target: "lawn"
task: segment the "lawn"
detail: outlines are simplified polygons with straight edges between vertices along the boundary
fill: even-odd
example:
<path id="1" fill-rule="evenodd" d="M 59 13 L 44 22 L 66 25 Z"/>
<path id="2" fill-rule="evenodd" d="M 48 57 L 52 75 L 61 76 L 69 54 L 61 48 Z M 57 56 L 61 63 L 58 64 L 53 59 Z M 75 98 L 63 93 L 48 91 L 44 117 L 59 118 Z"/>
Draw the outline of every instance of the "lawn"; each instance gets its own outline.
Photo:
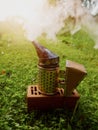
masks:
<path id="1" fill-rule="evenodd" d="M 68 34 L 63 35 L 59 35 L 57 41 L 53 41 L 45 38 L 46 37 L 39 37 L 38 40 L 40 43 L 52 51 L 56 54 L 60 56 L 60 68 L 65 70 L 65 64 L 66 60 L 71 60 L 79 63 L 84 65 L 88 73 L 86 77 L 79 85 L 77 89 L 81 96 L 79 102 L 77 110 L 73 112 L 69 110 L 61 109 L 54 110 L 50 111 L 33 111 L 29 114 L 27 111 L 26 95 L 27 87 L 32 84 L 34 84 L 37 82 L 33 80 L 35 80 L 37 76 L 37 67 L 38 59 L 34 48 L 31 42 L 26 40 L 25 38 L 21 39 L 13 39 L 9 40 L 7 36 L 0 37 L 0 130 L 56 130 L 82 130 L 86 129 L 91 130 L 98 130 L 98 49 L 94 49 L 94 41 L 90 38 L 88 34 L 81 29 L 79 32 L 72 36 Z"/>

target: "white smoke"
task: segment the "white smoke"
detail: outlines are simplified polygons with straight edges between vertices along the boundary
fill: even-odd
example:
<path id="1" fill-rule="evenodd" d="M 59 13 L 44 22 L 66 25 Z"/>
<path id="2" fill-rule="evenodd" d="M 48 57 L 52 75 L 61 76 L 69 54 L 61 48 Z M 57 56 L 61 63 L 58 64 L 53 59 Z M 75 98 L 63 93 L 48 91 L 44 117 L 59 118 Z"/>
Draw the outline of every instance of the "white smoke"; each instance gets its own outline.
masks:
<path id="1" fill-rule="evenodd" d="M 98 15 L 98 0 L 83 0 L 82 6 L 88 7 L 87 8 L 93 16 L 94 16 Z"/>
<path id="2" fill-rule="evenodd" d="M 85 28 L 90 34 L 93 39 L 94 39 L 96 43 L 95 47 L 97 47 L 98 49 L 98 16 L 96 16 L 97 12 L 98 14 L 98 0 L 91 0 L 93 1 L 97 1 L 96 3 L 96 6 L 94 6 L 95 4 L 89 4 L 88 2 L 88 8 L 82 6 L 82 0 L 57 0 L 56 4 L 54 5 L 50 5 L 48 1 L 50 0 L 21 0 L 0 0 L 0 2 L 3 1 L 0 4 L 0 18 L 3 18 L 8 15 L 15 15 L 21 16 L 25 19 L 24 26 L 25 30 L 26 28 L 26 35 L 29 40 L 34 40 L 39 36 L 42 34 L 47 34 L 45 35 L 49 38 L 55 39 L 57 34 L 59 30 L 65 26 L 67 31 L 69 31 L 72 35 L 78 31 L 81 27 Z M 70 19 L 66 25 L 65 22 L 67 20 Z M 91 15 L 93 14 L 94 16 Z M 3 6 L 4 4 L 4 8 Z"/>
<path id="3" fill-rule="evenodd" d="M 64 20 L 67 20 L 68 18 L 72 18 L 72 23 L 70 22 L 66 24 L 68 25 L 67 32 L 69 28 L 69 30 L 71 34 L 73 34 L 75 33 L 82 27 L 86 28 L 86 32 L 87 30 L 91 35 L 92 39 L 93 37 L 96 43 L 95 47 L 97 48 L 98 44 L 97 41 L 98 29 L 98 25 L 96 21 L 96 18 L 93 17 L 87 8 L 83 7 L 82 4 L 81 0 L 61 0 L 58 2 L 57 2 L 55 6 L 49 5 L 48 0 L 40 0 L 40 6 L 36 5 L 36 2 L 35 5 L 34 12 L 31 13 L 31 16 L 32 20 L 30 20 L 26 26 L 25 25 L 27 31 L 28 39 L 32 41 L 33 40 L 35 39 L 43 33 L 46 33 L 49 38 L 55 39 L 56 37 L 57 32 L 64 26 Z"/>
<path id="4" fill-rule="evenodd" d="M 42 0 L 40 6 L 36 5 L 36 1 L 34 6 L 36 7 L 31 14 L 31 16 L 32 20 L 28 21 L 28 22 L 25 26 L 25 27 L 27 31 L 28 38 L 29 40 L 33 40 L 37 38 L 37 37 L 43 33 L 46 33 L 49 38 L 55 39 L 56 37 L 57 32 L 64 26 L 64 20 L 69 18 L 70 17 L 74 18 L 75 23 L 74 21 L 75 30 L 71 30 L 73 29 L 73 26 L 71 25 L 69 25 L 69 30 L 73 33 L 75 33 L 79 28 L 80 30 L 80 26 L 78 26 L 78 17 L 82 16 L 83 15 L 83 11 L 81 6 L 80 5 L 80 1 L 76 0 L 77 1 L 73 0 L 60 0 L 55 6 L 49 5 L 48 0 Z"/>
<path id="5" fill-rule="evenodd" d="M 29 40 L 33 40 L 37 38 L 37 37 L 43 33 L 46 33 L 48 37 L 54 39 L 56 35 L 56 34 L 61 28 L 62 26 L 63 28 L 63 23 L 64 17 L 61 16 L 64 14 L 63 9 L 64 8 L 60 5 L 54 6 L 50 6 L 48 2 L 48 0 L 41 0 L 43 1 L 39 1 L 41 2 L 40 6 L 36 5 L 36 1 L 34 6 L 36 7 L 32 13 L 31 12 L 31 16 L 32 20 L 28 21 L 29 22 L 25 25 L 27 32 L 27 33 Z"/>

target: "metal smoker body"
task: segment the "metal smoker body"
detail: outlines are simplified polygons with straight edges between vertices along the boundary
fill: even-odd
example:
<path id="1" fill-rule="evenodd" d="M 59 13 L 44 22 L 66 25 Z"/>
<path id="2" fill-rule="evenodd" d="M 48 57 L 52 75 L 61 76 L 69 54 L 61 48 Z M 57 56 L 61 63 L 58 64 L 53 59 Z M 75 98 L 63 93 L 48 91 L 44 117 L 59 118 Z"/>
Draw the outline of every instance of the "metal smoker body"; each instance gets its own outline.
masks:
<path id="1" fill-rule="evenodd" d="M 39 58 L 38 67 L 38 85 L 39 89 L 41 92 L 41 93 L 45 94 L 52 95 L 56 93 L 56 89 L 58 86 L 58 82 L 59 66 L 59 58 L 58 56 L 54 54 L 50 51 L 37 43 L 33 42 L 33 44 L 35 47 Z"/>

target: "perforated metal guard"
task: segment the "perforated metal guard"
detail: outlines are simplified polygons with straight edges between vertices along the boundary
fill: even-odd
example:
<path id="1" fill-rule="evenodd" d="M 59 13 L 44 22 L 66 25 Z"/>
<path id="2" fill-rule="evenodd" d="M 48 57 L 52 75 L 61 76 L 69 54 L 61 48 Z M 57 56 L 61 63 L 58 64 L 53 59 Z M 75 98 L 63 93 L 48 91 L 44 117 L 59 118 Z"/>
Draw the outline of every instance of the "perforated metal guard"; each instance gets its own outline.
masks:
<path id="1" fill-rule="evenodd" d="M 38 86 L 41 92 L 46 94 L 51 95 L 55 94 L 56 90 L 57 86 L 58 88 L 58 83 L 57 79 L 58 75 L 58 69 L 57 68 L 51 69 L 47 69 L 39 68 L 38 79 Z"/>

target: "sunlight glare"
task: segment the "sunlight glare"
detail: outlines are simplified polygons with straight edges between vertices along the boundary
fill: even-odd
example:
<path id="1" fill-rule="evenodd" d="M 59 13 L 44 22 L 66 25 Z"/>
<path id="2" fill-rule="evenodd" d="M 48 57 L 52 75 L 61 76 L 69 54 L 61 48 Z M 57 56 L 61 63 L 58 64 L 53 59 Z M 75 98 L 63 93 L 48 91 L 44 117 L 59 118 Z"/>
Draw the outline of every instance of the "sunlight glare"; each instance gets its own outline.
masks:
<path id="1" fill-rule="evenodd" d="M 34 10 L 38 10 L 39 6 L 43 6 L 41 5 L 42 1 L 43 0 L 0 0 L 0 20 L 4 20 L 9 17 L 15 16 L 19 16 L 26 19 L 31 20 L 29 19 L 33 16 L 32 15 L 34 16 Z"/>

